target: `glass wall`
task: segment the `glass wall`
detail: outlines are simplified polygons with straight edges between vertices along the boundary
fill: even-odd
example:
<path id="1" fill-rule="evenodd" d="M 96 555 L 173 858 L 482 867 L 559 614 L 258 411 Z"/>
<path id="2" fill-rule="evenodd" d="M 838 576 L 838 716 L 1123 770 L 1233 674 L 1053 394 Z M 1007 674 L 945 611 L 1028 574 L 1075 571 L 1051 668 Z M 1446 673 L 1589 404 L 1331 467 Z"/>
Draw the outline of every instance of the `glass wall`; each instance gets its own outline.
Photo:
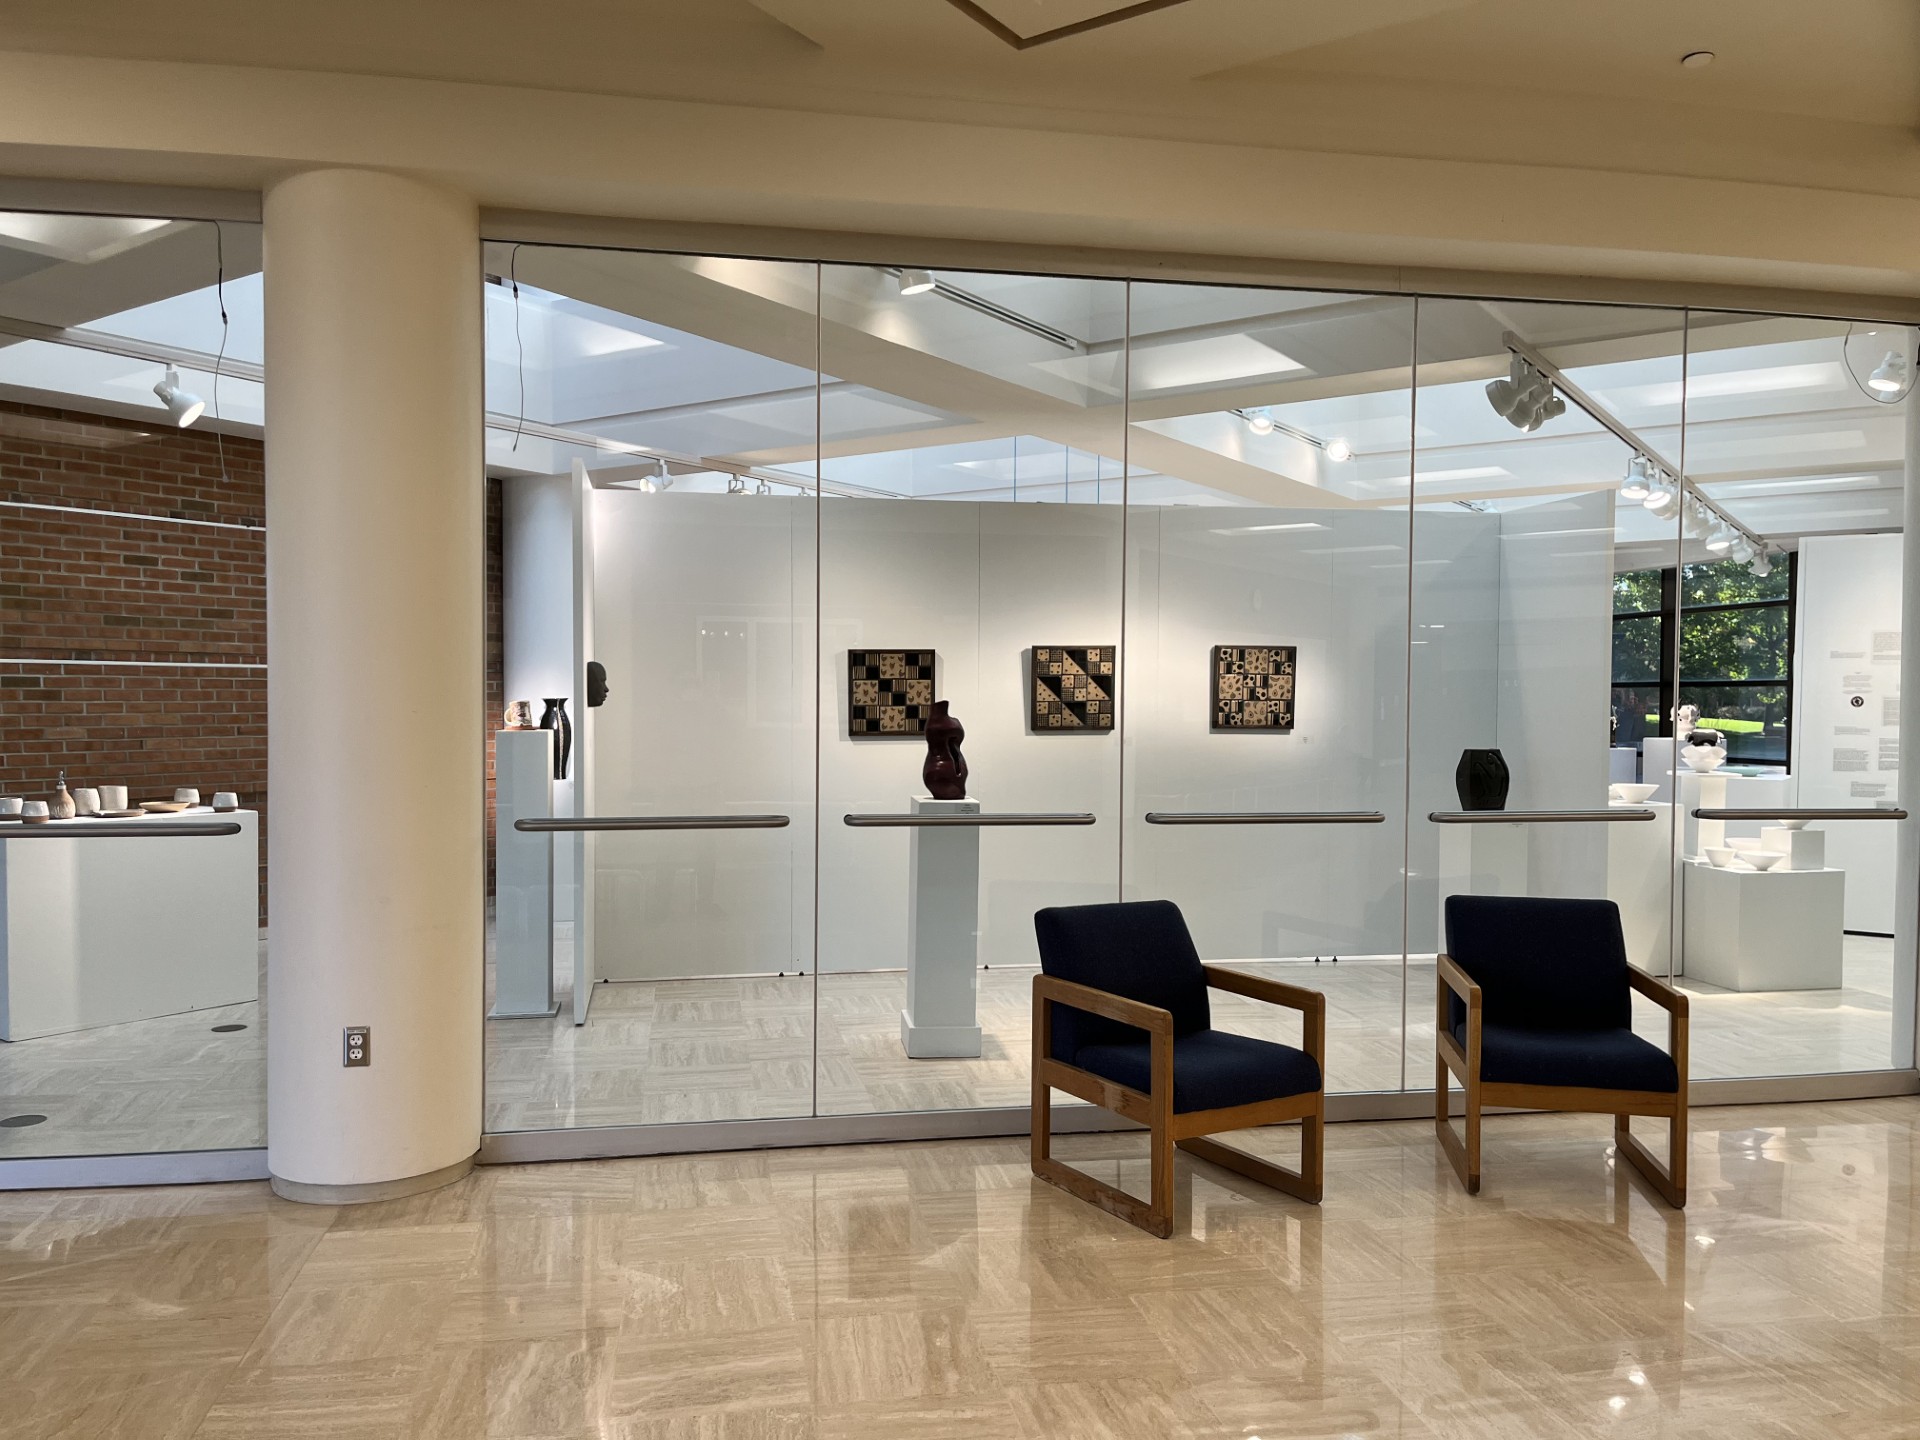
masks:
<path id="1" fill-rule="evenodd" d="M 1435 986 L 1449 895 L 1603 896 L 1619 904 L 1632 961 L 1694 994 L 1696 1079 L 1908 1066 L 1911 1034 L 1891 1021 L 1911 972 L 1868 903 L 1893 888 L 1891 828 L 1701 820 L 1697 808 L 1871 806 L 1897 797 L 1900 412 L 1847 373 L 1873 343 L 1840 325 L 1644 308 L 1441 299 L 489 245 L 488 452 L 496 557 L 488 1126 L 496 1130 L 1020 1107 L 1028 1098 L 1036 909 L 1148 896 L 1180 903 L 1203 957 L 1275 972 L 1328 993 L 1331 1091 L 1420 1092 L 1432 1082 Z M 1816 938 L 1840 957 L 1833 972 L 1728 974 L 1768 949 L 1754 919 L 1841 870 L 1844 914 Z M 1297 1019 L 1221 1003 L 1219 1024 L 1287 1039 Z M 1889 620 L 1854 591 L 1875 575 Z M 1703 887 L 1739 887 L 1729 913 Z"/>
<path id="2" fill-rule="evenodd" d="M 266 661 L 261 245 L 258 226 L 148 218 L 0 212 L 0 1160 L 263 1147 L 265 1137 Z"/>

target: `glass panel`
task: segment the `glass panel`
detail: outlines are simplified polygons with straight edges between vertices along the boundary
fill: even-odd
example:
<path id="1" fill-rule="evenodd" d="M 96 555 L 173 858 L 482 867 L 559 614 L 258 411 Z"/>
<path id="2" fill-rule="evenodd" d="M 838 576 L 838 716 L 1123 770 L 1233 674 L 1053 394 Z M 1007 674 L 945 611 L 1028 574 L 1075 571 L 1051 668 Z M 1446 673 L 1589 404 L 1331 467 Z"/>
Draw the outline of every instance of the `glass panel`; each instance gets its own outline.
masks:
<path id="1" fill-rule="evenodd" d="M 487 1126 L 493 1130 L 802 1116 L 813 1110 L 813 619 L 815 600 L 814 266 L 531 246 L 488 246 L 488 458 L 499 628 L 491 676 L 496 921 L 488 975 Z M 698 829 L 524 836 L 512 821 L 548 811 L 559 817 L 702 817 Z M 503 705 L 521 701 L 554 731 L 501 729 Z M 787 817 L 784 826 L 720 828 L 744 817 Z"/>
<path id="2" fill-rule="evenodd" d="M 0 853 L 0 1159 L 259 1147 L 265 1145 L 266 641 L 260 234 L 257 226 L 95 216 L 0 214 L 0 315 L 85 330 L 79 343 L 0 339 Z M 165 819 L 235 825 L 239 834 L 106 839 Z M 199 800 L 174 814 L 105 819 L 88 812 L 175 804 L 184 793 Z M 50 815 L 72 804 L 71 819 L 22 820 L 29 804 Z M 128 357 L 159 345 L 176 363 Z"/>
<path id="3" fill-rule="evenodd" d="M 1132 291 L 1126 720 L 1127 824 L 1125 895 L 1179 903 L 1201 955 L 1328 993 L 1328 1088 L 1338 1091 L 1396 1090 L 1403 1084 L 1408 548 L 1413 302 L 1402 298 L 1140 283 Z M 1299 1045 L 1300 1014 L 1216 991 L 1211 1000 L 1216 1026 Z M 1147 824 L 1148 813 L 1171 819 L 1222 812 L 1375 814 L 1378 824 Z M 1414 643 L 1443 649 L 1452 612 L 1438 602 Z"/>
<path id="4" fill-rule="evenodd" d="M 1698 728 L 1718 732 L 1720 744 L 1689 753 L 1718 767 L 1682 780 L 1701 808 L 1876 808 L 1899 798 L 1905 414 L 1909 397 L 1873 388 L 1874 373 L 1889 353 L 1912 354 L 1910 332 L 1799 318 L 1695 312 L 1691 315 L 1687 423 L 1689 466 L 1719 513 L 1690 540 L 1681 577 L 1680 704 L 1698 708 Z M 1770 822 L 1693 821 L 1682 867 L 1682 983 L 1692 997 L 1694 1073 L 1697 1078 L 1868 1070 L 1912 1064 L 1913 936 L 1895 945 L 1896 897 L 1917 885 L 1890 821 L 1820 821 L 1794 831 Z"/>
<path id="5" fill-rule="evenodd" d="M 1410 855 L 1411 1057 L 1424 1069 L 1434 1051 L 1434 951 L 1445 944 L 1447 899 L 1465 895 L 1607 898 L 1618 904 L 1631 963 L 1660 975 L 1669 970 L 1675 814 L 1655 722 L 1659 701 L 1658 620 L 1614 620 L 1616 612 L 1659 611 L 1660 571 L 1678 563 L 1683 330 L 1677 313 L 1647 309 L 1437 300 L 1419 305 L 1420 373 L 1416 418 L 1411 765 L 1415 799 Z M 1435 823 L 1427 814 L 1502 808 L 1515 818 L 1501 823 Z M 1636 1001 L 1635 1026 L 1664 1046 L 1665 1014 Z M 1526 818 L 1537 811 L 1585 811 L 1624 818 L 1570 823 Z M 1609 787 L 1637 782 L 1657 786 L 1644 801 Z M 1434 621 L 1445 621 L 1444 645 L 1418 645 Z M 1645 736 L 1645 774 L 1632 747 L 1635 729 Z M 1609 748 L 1610 723 L 1624 708 L 1625 722 Z M 1646 681 L 1617 690 L 1614 678 Z"/>
<path id="6" fill-rule="evenodd" d="M 1121 633 L 1126 288 L 1119 282 L 831 265 L 821 275 L 822 467 L 819 693 L 821 798 L 819 1107 L 823 1114 L 1027 1104 L 1032 973 L 1037 964 L 1032 915 L 1043 906 L 1113 900 L 1118 866 L 1119 735 L 1113 706 Z M 968 806 L 928 797 L 926 725 L 940 702 L 964 728 L 965 794 L 979 812 L 1094 816 L 1094 825 L 924 829 L 848 827 L 846 815 L 952 814 Z"/>

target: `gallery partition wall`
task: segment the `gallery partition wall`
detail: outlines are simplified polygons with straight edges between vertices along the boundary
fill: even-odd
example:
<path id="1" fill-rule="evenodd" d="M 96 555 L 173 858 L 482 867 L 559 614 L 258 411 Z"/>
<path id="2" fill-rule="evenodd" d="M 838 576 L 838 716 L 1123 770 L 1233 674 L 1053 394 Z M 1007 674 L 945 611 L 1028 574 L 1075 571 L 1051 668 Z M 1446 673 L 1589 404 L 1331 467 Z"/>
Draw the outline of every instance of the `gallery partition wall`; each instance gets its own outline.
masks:
<path id="1" fill-rule="evenodd" d="M 1347 1113 L 1417 1114 L 1433 1084 L 1435 966 L 1453 893 L 1597 896 L 1618 903 L 1634 961 L 1692 995 L 1696 1077 L 1807 1095 L 1911 1089 L 1914 938 L 1894 913 L 1914 860 L 1899 860 L 1900 613 L 1909 398 L 1878 385 L 1910 334 L 1801 318 L 1649 308 L 1344 293 L 491 243 L 486 246 L 490 864 L 485 1081 L 490 1154 L 506 1157 L 1020 1129 L 1029 1088 L 1035 910 L 1125 898 L 1174 899 L 1205 955 L 1327 992 L 1330 1090 Z M 1289 1039 L 1286 1020 L 1226 1004 L 1216 1024 Z"/>

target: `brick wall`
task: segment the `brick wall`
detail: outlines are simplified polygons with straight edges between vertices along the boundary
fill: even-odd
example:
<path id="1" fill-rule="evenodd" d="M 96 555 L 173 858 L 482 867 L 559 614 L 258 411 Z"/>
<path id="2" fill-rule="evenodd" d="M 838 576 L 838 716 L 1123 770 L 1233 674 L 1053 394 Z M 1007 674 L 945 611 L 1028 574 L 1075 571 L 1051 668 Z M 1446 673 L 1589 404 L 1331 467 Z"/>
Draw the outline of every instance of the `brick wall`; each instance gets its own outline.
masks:
<path id="1" fill-rule="evenodd" d="M 0 401 L 0 795 L 47 796 L 63 767 L 72 786 L 125 783 L 135 799 L 169 798 L 177 786 L 236 791 L 244 805 L 262 811 L 261 914 L 265 918 L 266 809 L 266 656 L 262 446 L 256 441 Z"/>

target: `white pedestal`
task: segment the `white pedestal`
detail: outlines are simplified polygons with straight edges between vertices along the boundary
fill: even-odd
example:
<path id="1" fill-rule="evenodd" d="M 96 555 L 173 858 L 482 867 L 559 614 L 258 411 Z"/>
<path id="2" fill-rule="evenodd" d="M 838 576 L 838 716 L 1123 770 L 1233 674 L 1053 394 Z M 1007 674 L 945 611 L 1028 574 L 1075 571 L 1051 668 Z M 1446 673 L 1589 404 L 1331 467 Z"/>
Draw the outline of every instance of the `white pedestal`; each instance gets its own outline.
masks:
<path id="1" fill-rule="evenodd" d="M 1529 827 L 1515 823 L 1474 823 L 1439 827 L 1438 880 L 1439 909 L 1437 933 L 1442 950 L 1446 945 L 1446 898 L 1453 894 L 1524 896 L 1530 893 Z"/>
<path id="2" fill-rule="evenodd" d="M 980 829 L 956 826 L 913 829 L 909 861 L 907 1004 L 901 1015 L 901 1042 L 908 1058 L 973 1058 L 981 1055 L 982 1039 L 977 1014 L 979 872 Z M 977 799 L 944 801 L 918 795 L 910 800 L 914 815 L 978 815 L 982 806 Z"/>
<path id="3" fill-rule="evenodd" d="M 1838 988 L 1841 984 L 1845 874 L 1840 871 L 1759 871 L 1716 868 L 1701 860 L 1684 862 L 1685 896 L 1684 943 L 1687 979 L 1739 992 Z"/>
<path id="4" fill-rule="evenodd" d="M 174 815 L 120 820 L 81 819 L 50 822 L 46 829 L 90 832 L 86 838 L 0 841 L 0 1040 L 14 1041 L 259 999 L 258 858 L 257 812 L 243 811 L 222 815 L 200 808 Z M 243 827 L 240 835 L 101 839 L 100 831 L 131 831 L 159 819 L 234 820 Z"/>
<path id="5" fill-rule="evenodd" d="M 499 731 L 496 736 L 495 772 L 496 818 L 496 935 L 494 1003 L 489 1018 L 554 1016 L 559 1008 L 553 990 L 554 836 L 519 832 L 513 827 L 520 818 L 550 818 L 553 811 L 553 731 Z"/>
<path id="6" fill-rule="evenodd" d="M 1776 868 L 1792 871 L 1818 871 L 1826 868 L 1826 832 L 1814 829 L 1791 829 L 1781 826 L 1771 826 L 1761 829 L 1762 846 L 1768 851 L 1785 854 L 1788 858 L 1784 865 Z"/>
<path id="7" fill-rule="evenodd" d="M 1671 905 L 1674 870 L 1672 856 L 1672 805 L 1651 801 L 1642 807 L 1655 810 L 1655 820 L 1607 824 L 1607 897 L 1618 905 L 1630 960 L 1657 974 L 1667 969 L 1671 944 Z"/>
<path id="8" fill-rule="evenodd" d="M 1639 779 L 1639 753 L 1634 746 L 1611 746 L 1609 752 L 1609 784 L 1622 783 L 1637 783 Z"/>

